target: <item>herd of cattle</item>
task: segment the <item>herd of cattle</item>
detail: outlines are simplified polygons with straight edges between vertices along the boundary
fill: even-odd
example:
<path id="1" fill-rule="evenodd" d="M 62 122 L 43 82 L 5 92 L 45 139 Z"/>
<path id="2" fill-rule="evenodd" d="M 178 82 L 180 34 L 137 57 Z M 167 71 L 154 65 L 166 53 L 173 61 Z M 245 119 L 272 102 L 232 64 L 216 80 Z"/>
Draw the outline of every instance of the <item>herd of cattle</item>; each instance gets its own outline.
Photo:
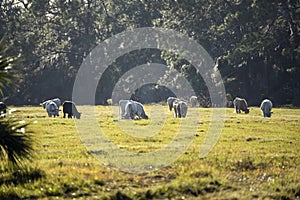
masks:
<path id="1" fill-rule="evenodd" d="M 42 105 L 44 109 L 46 109 L 47 112 L 49 117 L 55 116 L 53 117 L 59 116 L 59 107 L 62 105 L 63 107 L 63 118 L 65 118 L 67 113 L 68 117 L 68 118 L 72 118 L 73 116 L 78 119 L 80 119 L 81 115 L 81 114 L 77 109 L 74 102 L 70 101 L 64 101 L 63 104 L 61 104 L 61 100 L 59 98 L 55 98 L 55 99 L 48 100 L 41 103 L 40 105 Z"/>
<path id="2" fill-rule="evenodd" d="M 49 117 L 54 117 L 59 116 L 59 107 L 62 106 L 63 108 L 63 118 L 65 118 L 67 114 L 69 118 L 75 118 L 80 119 L 81 115 L 78 111 L 74 102 L 70 101 L 64 101 L 62 104 L 60 98 L 55 98 L 50 100 L 45 101 L 40 104 L 47 112 Z M 122 119 L 147 119 L 149 118 L 145 112 L 144 106 L 140 103 L 132 100 L 119 100 L 119 117 Z M 174 110 L 174 118 L 185 118 L 187 114 L 188 106 L 187 102 L 179 99 L 175 97 L 168 97 L 167 100 L 168 107 L 170 111 Z M 246 100 L 242 98 L 236 97 L 233 102 L 235 111 L 238 115 L 242 111 L 247 115 L 250 111 Z M 266 99 L 261 102 L 260 108 L 262 112 L 264 117 L 271 117 L 272 112 L 271 111 L 273 106 L 272 103 L 269 99 Z M 6 111 L 7 107 L 4 102 L 0 102 L 0 112 L 1 116 L 6 115 Z M 195 95 L 190 98 L 190 103 L 191 107 L 195 107 L 199 101 Z"/>

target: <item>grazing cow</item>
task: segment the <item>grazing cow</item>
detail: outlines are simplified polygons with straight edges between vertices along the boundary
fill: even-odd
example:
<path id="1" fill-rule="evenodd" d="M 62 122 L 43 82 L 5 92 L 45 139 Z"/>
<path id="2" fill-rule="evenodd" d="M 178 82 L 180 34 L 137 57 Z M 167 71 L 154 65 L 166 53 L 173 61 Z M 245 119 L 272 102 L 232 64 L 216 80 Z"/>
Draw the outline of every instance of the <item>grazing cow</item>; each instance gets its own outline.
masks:
<path id="1" fill-rule="evenodd" d="M 1 102 L 0 103 L 0 114 L 1 116 L 5 116 L 6 115 L 6 111 L 7 107 L 5 103 Z"/>
<path id="2" fill-rule="evenodd" d="M 107 99 L 106 102 L 108 105 L 112 105 L 113 103 L 112 99 Z"/>
<path id="3" fill-rule="evenodd" d="M 247 114 L 249 113 L 249 111 L 248 107 L 247 102 L 246 100 L 242 98 L 236 97 L 233 102 L 236 113 L 241 113 L 241 111 L 244 111 L 246 115 Z"/>
<path id="4" fill-rule="evenodd" d="M 271 117 L 272 112 L 271 111 L 271 110 L 273 106 L 272 102 L 268 99 L 264 99 L 266 100 L 263 100 L 260 106 L 260 108 L 262 111 L 264 117 Z"/>
<path id="5" fill-rule="evenodd" d="M 179 118 L 185 118 L 186 116 L 188 107 L 186 102 L 182 101 L 178 100 L 180 101 L 177 101 L 173 102 L 174 112 L 174 117 Z"/>
<path id="6" fill-rule="evenodd" d="M 125 112 L 124 119 L 134 119 L 135 116 L 139 117 L 137 118 L 140 119 L 148 119 L 148 117 L 145 112 L 144 109 L 143 105 L 141 103 L 134 101 L 130 100 L 132 101 L 128 101 L 125 107 Z"/>
<path id="7" fill-rule="evenodd" d="M 172 97 L 168 97 L 167 99 L 167 103 L 170 111 L 172 111 L 174 101 L 179 100 L 178 98 Z"/>
<path id="8" fill-rule="evenodd" d="M 127 103 L 133 100 L 120 100 L 119 103 L 119 118 L 122 119 L 123 119 L 123 118 L 125 115 L 125 108 Z"/>
<path id="9" fill-rule="evenodd" d="M 59 111 L 58 107 L 55 102 L 51 101 L 47 103 L 46 106 L 46 110 L 48 114 L 49 117 L 52 117 L 53 114 L 54 117 L 59 116 Z"/>
<path id="10" fill-rule="evenodd" d="M 66 114 L 68 114 L 68 118 L 72 118 L 73 116 L 78 119 L 80 119 L 81 115 L 81 113 L 79 113 L 74 102 L 70 101 L 65 101 L 62 106 L 63 106 L 63 114 L 64 112 L 63 118 L 67 117 L 66 116 Z"/>
<path id="11" fill-rule="evenodd" d="M 190 99 L 191 107 L 196 107 L 198 102 L 198 100 L 197 96 L 191 96 Z"/>
<path id="12" fill-rule="evenodd" d="M 44 109 L 46 109 L 46 105 L 52 100 L 45 100 L 47 101 L 43 101 L 43 102 L 39 104 L 42 105 Z"/>
<path id="13" fill-rule="evenodd" d="M 61 100 L 58 98 L 54 98 L 54 99 L 43 101 L 45 102 L 40 103 L 40 105 L 42 105 L 45 110 L 47 104 L 52 101 L 53 102 L 57 105 L 58 109 L 60 105 L 61 107 Z"/>

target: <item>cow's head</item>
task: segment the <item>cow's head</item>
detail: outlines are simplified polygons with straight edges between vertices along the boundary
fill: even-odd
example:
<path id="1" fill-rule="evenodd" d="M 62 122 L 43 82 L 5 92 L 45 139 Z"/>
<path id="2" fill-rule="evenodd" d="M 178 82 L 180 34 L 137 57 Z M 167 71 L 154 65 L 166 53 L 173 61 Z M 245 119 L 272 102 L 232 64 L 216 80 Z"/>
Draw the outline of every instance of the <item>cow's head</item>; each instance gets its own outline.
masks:
<path id="1" fill-rule="evenodd" d="M 78 119 L 80 119 L 81 115 L 82 114 L 78 112 L 78 114 L 77 112 L 74 116 Z"/>
<path id="2" fill-rule="evenodd" d="M 146 114 L 142 114 L 142 118 L 145 119 L 149 119 L 149 118 Z"/>
<path id="3" fill-rule="evenodd" d="M 246 107 L 245 114 L 247 114 L 251 111 L 247 108 Z"/>
<path id="4" fill-rule="evenodd" d="M 266 117 L 271 117 L 272 113 L 273 112 L 268 112 L 270 113 L 266 113 Z"/>

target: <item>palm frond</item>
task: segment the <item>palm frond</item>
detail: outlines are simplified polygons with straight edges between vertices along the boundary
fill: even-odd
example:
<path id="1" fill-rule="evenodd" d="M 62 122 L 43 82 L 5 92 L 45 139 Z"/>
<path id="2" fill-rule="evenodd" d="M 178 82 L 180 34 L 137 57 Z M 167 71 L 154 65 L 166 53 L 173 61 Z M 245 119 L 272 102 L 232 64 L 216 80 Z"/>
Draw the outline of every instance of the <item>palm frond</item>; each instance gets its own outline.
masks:
<path id="1" fill-rule="evenodd" d="M 32 144 L 33 145 L 30 132 L 24 133 L 19 130 L 25 129 L 28 125 L 29 124 L 20 124 L 18 121 L 10 119 L 1 119 L 0 122 L 0 159 L 2 159 L 7 160 L 9 165 L 11 165 L 14 167 L 18 167 L 22 166 L 22 160 L 27 159 L 31 160 L 32 156 L 33 150 Z"/>
<path id="2" fill-rule="evenodd" d="M 0 48 L 0 93 L 2 97 L 3 95 L 3 89 L 9 87 L 7 86 L 11 86 L 12 81 L 17 77 L 16 74 L 12 71 L 15 61 L 16 63 L 17 57 L 5 55 L 7 50 L 8 50 L 7 48 L 3 49 L 4 48 Z M 2 47 L 3 40 L 4 39 L 0 40 L 0 47 Z"/>

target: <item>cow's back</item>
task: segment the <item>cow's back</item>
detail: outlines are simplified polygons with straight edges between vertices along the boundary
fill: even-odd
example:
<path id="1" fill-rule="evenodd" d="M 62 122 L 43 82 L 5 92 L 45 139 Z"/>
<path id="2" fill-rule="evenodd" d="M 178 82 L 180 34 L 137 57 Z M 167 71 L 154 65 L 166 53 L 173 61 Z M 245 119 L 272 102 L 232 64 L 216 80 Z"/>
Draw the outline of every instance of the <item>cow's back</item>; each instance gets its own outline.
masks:
<path id="1" fill-rule="evenodd" d="M 247 115 L 249 112 L 248 105 L 246 99 L 241 98 L 237 97 L 236 97 L 233 102 L 234 106 L 234 109 L 235 107 L 237 113 L 240 113 L 240 110 L 244 111 Z"/>
<path id="2" fill-rule="evenodd" d="M 182 117 L 186 117 L 188 107 L 186 103 L 182 101 L 180 104 L 181 116 Z"/>
<path id="3" fill-rule="evenodd" d="M 73 103 L 70 101 L 65 101 L 63 104 L 63 112 L 66 113 L 71 114 L 72 112 L 72 107 Z"/>
<path id="4" fill-rule="evenodd" d="M 119 102 L 120 116 L 121 114 L 120 118 L 121 117 L 125 114 L 125 110 L 126 104 L 131 100 L 120 100 Z"/>
<path id="5" fill-rule="evenodd" d="M 167 103 L 169 107 L 170 112 L 171 111 L 173 107 L 174 102 L 179 99 L 175 98 L 177 97 L 168 97 L 167 99 Z"/>
<path id="6" fill-rule="evenodd" d="M 263 100 L 260 106 L 261 111 L 262 110 L 264 118 L 265 117 L 271 117 L 271 111 L 273 106 L 272 102 L 268 99 L 264 99 L 266 100 Z"/>
<path id="7" fill-rule="evenodd" d="M 57 105 L 53 102 L 52 101 L 50 102 L 46 105 L 46 110 L 49 112 L 53 112 L 57 110 L 58 110 L 58 109 Z"/>
<path id="8" fill-rule="evenodd" d="M 128 101 L 125 106 L 124 113 L 125 120 L 126 119 L 130 118 L 133 119 L 135 113 L 133 105 L 133 101 Z"/>

